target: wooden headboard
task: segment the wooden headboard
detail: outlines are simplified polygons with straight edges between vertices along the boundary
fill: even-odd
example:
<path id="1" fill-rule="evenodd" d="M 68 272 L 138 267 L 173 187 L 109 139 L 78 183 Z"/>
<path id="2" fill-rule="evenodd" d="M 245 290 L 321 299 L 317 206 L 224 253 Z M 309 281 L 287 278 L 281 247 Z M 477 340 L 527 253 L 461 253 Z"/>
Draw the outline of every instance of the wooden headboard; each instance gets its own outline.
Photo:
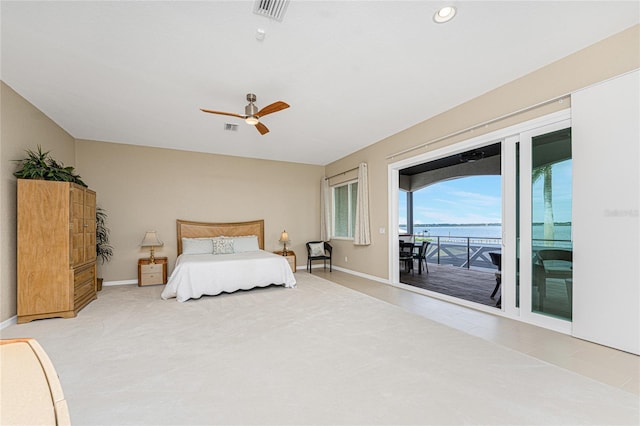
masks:
<path id="1" fill-rule="evenodd" d="M 212 237 L 227 236 L 231 237 L 253 235 L 257 235 L 260 249 L 264 249 L 264 220 L 259 220 L 244 222 L 222 223 L 192 222 L 194 221 L 177 220 L 177 243 L 178 255 L 182 254 L 182 238 L 195 238 Z"/>

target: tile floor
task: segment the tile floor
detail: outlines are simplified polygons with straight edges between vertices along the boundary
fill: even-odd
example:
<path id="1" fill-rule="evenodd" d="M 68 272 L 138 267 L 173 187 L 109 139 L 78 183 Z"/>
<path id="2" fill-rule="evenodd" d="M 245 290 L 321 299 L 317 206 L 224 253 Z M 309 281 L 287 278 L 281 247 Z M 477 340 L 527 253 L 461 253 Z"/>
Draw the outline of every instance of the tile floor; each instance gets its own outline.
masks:
<path id="1" fill-rule="evenodd" d="M 314 268 L 313 274 L 357 291 L 398 306 L 406 310 L 470 334 L 563 368 L 606 384 L 640 395 L 640 357 L 556 332 L 447 302 L 336 270 L 332 272 Z"/>

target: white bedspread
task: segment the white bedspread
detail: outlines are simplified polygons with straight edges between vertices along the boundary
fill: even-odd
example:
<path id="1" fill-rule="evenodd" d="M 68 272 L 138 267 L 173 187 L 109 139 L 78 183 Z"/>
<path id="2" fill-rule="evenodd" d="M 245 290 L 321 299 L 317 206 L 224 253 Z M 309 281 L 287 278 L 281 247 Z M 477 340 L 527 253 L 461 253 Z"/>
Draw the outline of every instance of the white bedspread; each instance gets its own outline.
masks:
<path id="1" fill-rule="evenodd" d="M 296 281 L 286 258 L 275 254 L 261 250 L 250 252 L 218 255 L 209 254 L 181 255 L 177 258 L 175 267 L 161 296 L 163 299 L 176 298 L 178 302 L 183 302 L 191 298 L 198 298 L 204 295 L 215 295 L 225 292 L 230 293 L 241 289 L 246 290 L 257 287 L 264 287 L 274 284 L 283 285 L 287 287 L 295 287 Z"/>

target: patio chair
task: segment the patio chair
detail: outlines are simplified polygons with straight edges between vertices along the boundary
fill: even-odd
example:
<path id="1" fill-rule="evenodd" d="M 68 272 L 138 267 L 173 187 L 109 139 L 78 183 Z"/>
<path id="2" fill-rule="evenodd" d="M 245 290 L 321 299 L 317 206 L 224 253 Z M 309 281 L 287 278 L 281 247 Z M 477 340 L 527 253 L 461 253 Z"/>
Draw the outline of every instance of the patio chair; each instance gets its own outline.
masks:
<path id="1" fill-rule="evenodd" d="M 399 240 L 406 243 L 413 243 L 414 241 L 415 236 L 411 234 L 400 234 L 399 236 Z"/>
<path id="2" fill-rule="evenodd" d="M 498 291 L 501 285 L 501 253 L 495 252 L 489 252 L 490 257 L 492 262 L 498 269 L 498 270 L 495 274 L 496 281 L 496 285 L 490 297 L 493 299 Z M 496 303 L 496 307 L 501 307 L 501 295 Z"/>
<path id="3" fill-rule="evenodd" d="M 406 272 L 411 271 L 413 272 L 413 262 L 414 258 L 413 255 L 413 247 L 414 247 L 413 243 L 400 240 L 399 243 L 399 261 L 404 264 L 404 268 Z"/>
<path id="4" fill-rule="evenodd" d="M 539 297 L 539 308 L 544 309 L 544 299 L 546 296 L 546 284 L 547 279 L 558 279 L 564 282 L 569 303 L 572 304 L 572 277 L 573 273 L 572 268 L 572 251 L 560 249 L 542 249 L 535 254 L 536 260 L 534 267 L 534 274 L 536 277 L 535 281 L 538 287 Z"/>
<path id="5" fill-rule="evenodd" d="M 429 273 L 428 266 L 426 259 L 426 252 L 428 247 L 430 243 L 429 241 L 422 241 L 422 243 L 419 247 L 419 252 L 417 253 L 413 253 L 413 259 L 417 260 L 418 262 L 419 270 L 419 274 L 423 273 L 422 272 L 422 262 L 424 262 L 426 272 Z"/>

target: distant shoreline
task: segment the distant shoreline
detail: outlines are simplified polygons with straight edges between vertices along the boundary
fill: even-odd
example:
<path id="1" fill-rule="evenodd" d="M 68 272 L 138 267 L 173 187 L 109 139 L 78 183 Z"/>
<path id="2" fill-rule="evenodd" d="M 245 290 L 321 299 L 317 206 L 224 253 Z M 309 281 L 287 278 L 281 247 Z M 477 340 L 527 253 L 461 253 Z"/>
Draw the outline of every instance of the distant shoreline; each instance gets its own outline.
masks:
<path id="1" fill-rule="evenodd" d="M 466 224 L 444 223 L 439 223 L 437 224 L 414 224 L 414 228 L 431 227 L 470 227 L 493 226 L 502 226 L 502 223 L 476 223 Z M 572 222 L 555 222 L 554 225 L 559 226 L 571 226 Z M 534 222 L 533 225 L 540 226 L 544 224 L 543 222 Z M 401 224 L 400 227 L 406 229 L 406 224 Z"/>

